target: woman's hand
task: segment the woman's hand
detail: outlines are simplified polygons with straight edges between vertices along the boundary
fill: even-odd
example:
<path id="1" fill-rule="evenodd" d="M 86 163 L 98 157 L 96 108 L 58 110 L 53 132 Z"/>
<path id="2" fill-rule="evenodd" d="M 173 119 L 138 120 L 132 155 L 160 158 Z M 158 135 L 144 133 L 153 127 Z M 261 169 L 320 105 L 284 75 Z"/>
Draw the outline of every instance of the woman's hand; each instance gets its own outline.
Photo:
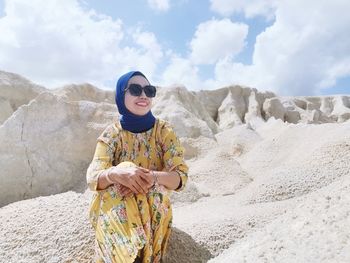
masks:
<path id="1" fill-rule="evenodd" d="M 133 192 L 137 194 L 145 194 L 147 193 L 149 188 L 148 189 L 149 182 L 142 178 L 148 178 L 146 174 L 150 174 L 149 170 L 142 167 L 113 167 L 110 172 L 109 176 L 112 181 L 120 184 L 128 188 Z"/>
<path id="2" fill-rule="evenodd" d="M 155 184 L 156 177 L 155 179 L 154 172 L 149 170 L 148 171 L 147 173 L 143 173 L 141 176 L 144 181 L 144 183 L 146 186 L 148 190 Z"/>
<path id="3" fill-rule="evenodd" d="M 118 194 L 123 197 L 129 197 L 133 195 L 133 193 L 131 189 L 125 186 L 120 184 L 116 184 Z"/>

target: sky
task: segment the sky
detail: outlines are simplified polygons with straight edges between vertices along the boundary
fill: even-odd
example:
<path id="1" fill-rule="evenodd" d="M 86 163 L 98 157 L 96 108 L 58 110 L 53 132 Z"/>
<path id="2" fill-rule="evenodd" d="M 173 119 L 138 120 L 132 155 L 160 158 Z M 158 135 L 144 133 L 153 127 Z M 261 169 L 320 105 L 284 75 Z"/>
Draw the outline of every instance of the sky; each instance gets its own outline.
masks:
<path id="1" fill-rule="evenodd" d="M 255 88 L 261 91 L 270 91 L 282 96 L 302 96 L 342 94 L 350 94 L 350 0 L 295 0 L 291 1 L 283 0 L 143 0 L 123 1 L 99 0 L 0 0 L 0 70 L 16 73 L 48 88 L 54 88 L 73 83 L 90 83 L 104 89 L 114 89 L 118 77 L 131 70 L 140 70 L 145 74 L 152 84 L 162 86 L 182 85 L 191 90 L 215 89 L 231 85 L 241 85 Z"/>

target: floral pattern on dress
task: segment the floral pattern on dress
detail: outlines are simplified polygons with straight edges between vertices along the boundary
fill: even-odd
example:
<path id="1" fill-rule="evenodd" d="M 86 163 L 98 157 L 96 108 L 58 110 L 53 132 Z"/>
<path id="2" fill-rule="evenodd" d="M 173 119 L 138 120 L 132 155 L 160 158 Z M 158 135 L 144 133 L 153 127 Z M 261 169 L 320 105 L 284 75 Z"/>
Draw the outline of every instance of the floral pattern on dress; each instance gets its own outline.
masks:
<path id="1" fill-rule="evenodd" d="M 112 212 L 113 210 L 116 214 L 117 218 L 118 218 L 120 223 L 126 223 L 127 221 L 127 217 L 126 208 L 124 204 L 122 203 L 112 208 Z"/>
<path id="2" fill-rule="evenodd" d="M 159 262 L 164 255 L 171 232 L 172 218 L 172 212 L 170 198 L 170 191 L 161 185 L 156 185 L 145 195 L 134 194 L 130 197 L 120 197 L 120 185 L 114 184 L 103 190 L 97 190 L 97 181 L 100 174 L 113 166 L 123 165 L 126 163 L 154 170 L 176 171 L 181 177 L 181 186 L 177 191 L 183 190 L 187 181 L 188 168 L 183 159 L 184 151 L 172 128 L 167 122 L 157 119 L 154 127 L 149 131 L 134 134 L 121 128 L 120 123 L 113 124 L 107 127 L 98 138 L 95 154 L 86 174 L 88 186 L 94 192 L 90 207 L 90 222 L 95 230 L 96 238 L 96 262 L 109 262 L 114 263 L 118 262 L 129 263 L 133 262 L 137 255 L 143 255 L 142 263 Z"/>

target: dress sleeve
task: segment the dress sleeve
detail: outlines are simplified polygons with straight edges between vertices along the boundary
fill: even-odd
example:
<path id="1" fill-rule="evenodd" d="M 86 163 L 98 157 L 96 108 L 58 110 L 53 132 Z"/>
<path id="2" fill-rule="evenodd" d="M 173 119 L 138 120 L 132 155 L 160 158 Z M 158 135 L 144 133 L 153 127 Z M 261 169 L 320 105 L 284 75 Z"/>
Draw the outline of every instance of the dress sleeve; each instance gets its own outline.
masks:
<path id="1" fill-rule="evenodd" d="M 98 177 L 106 170 L 113 166 L 113 164 L 115 153 L 118 149 L 117 135 L 113 127 L 114 126 L 108 126 L 97 139 L 97 143 L 93 159 L 89 166 L 87 170 L 86 177 L 87 183 L 90 190 L 95 191 L 101 191 L 97 189 Z"/>
<path id="2" fill-rule="evenodd" d="M 163 155 L 163 160 L 164 166 L 167 171 L 176 171 L 179 175 L 181 180 L 179 186 L 174 191 L 179 191 L 183 190 L 186 184 L 188 177 L 188 167 L 184 160 L 184 147 L 182 147 L 180 142 L 171 126 L 167 124 L 163 127 L 162 132 L 162 144 L 161 144 Z"/>

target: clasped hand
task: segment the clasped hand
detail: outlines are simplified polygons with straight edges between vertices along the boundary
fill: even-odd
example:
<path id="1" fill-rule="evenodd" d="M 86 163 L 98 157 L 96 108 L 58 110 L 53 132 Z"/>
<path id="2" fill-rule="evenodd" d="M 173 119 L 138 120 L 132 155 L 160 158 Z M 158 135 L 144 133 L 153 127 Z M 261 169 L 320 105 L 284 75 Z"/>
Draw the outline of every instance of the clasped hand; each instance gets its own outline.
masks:
<path id="1" fill-rule="evenodd" d="M 110 177 L 114 183 L 119 183 L 120 191 L 119 191 L 122 196 L 128 196 L 134 193 L 137 194 L 146 194 L 153 185 L 154 185 L 155 179 L 151 171 L 151 170 L 141 167 L 113 167 L 110 173 Z"/>

